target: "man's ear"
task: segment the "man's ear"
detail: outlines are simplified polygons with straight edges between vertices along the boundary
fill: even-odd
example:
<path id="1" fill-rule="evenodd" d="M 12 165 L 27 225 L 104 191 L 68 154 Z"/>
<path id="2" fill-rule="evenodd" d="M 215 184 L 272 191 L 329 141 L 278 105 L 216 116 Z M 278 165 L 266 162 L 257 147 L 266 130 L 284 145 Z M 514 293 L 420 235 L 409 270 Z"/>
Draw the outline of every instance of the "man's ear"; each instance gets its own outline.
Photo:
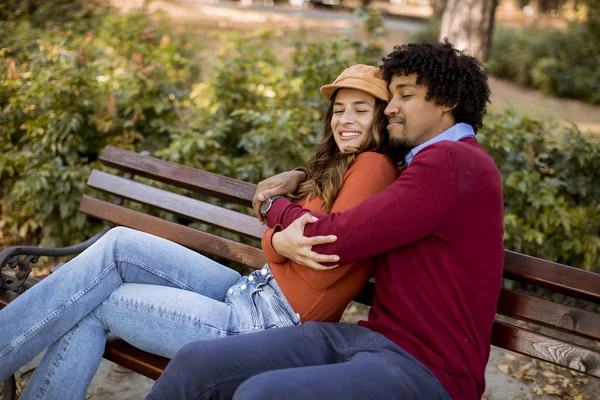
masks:
<path id="1" fill-rule="evenodd" d="M 443 112 L 450 112 L 456 108 L 457 104 L 455 104 L 451 106 L 443 106 L 442 109 Z"/>

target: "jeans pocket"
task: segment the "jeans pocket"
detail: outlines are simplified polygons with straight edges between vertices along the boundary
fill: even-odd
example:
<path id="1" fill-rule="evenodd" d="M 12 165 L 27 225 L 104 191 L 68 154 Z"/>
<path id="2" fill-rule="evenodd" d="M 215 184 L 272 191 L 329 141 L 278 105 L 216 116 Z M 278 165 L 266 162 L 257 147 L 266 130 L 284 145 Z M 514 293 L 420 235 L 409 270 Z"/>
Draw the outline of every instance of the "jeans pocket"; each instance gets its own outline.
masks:
<path id="1" fill-rule="evenodd" d="M 278 327 L 282 325 L 282 319 L 276 308 L 271 298 L 266 290 L 266 285 L 261 285 L 253 291 L 251 296 L 253 308 L 256 312 L 256 329 L 263 330 Z"/>

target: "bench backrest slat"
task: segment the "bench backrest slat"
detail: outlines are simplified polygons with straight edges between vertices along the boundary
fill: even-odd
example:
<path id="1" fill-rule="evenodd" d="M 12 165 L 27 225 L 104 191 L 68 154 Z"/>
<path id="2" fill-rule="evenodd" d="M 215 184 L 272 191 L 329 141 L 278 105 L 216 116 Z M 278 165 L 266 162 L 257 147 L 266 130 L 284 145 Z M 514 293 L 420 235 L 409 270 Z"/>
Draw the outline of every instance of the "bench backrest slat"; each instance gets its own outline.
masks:
<path id="1" fill-rule="evenodd" d="M 4 291 L 0 291 L 0 309 L 4 308 L 7 305 L 19 296 L 15 292 L 11 291 L 6 291 L 2 290 Z"/>
<path id="2" fill-rule="evenodd" d="M 266 228 L 258 222 L 256 218 L 248 215 L 197 200 L 178 194 L 106 173 L 98 170 L 94 170 L 87 182 L 88 186 L 144 204 L 149 205 L 199 221 L 223 228 L 236 233 L 240 233 L 255 238 L 261 238 Z"/>
<path id="3" fill-rule="evenodd" d="M 586 348 L 544 335 L 508 324 L 496 321 L 494 324 L 492 332 L 492 344 L 522 354 L 537 358 L 541 360 L 572 368 L 584 373 L 600 378 L 600 353 Z"/>
<path id="4" fill-rule="evenodd" d="M 152 216 L 133 210 L 87 196 L 84 196 L 80 204 L 80 211 L 88 215 L 120 225 L 146 232 L 173 241 L 191 249 L 227 259 L 254 268 L 260 268 L 266 263 L 266 258 L 260 249 L 237 242 Z"/>
<path id="5" fill-rule="evenodd" d="M 554 327 L 566 331 L 578 334 L 593 339 L 600 340 L 600 314 L 598 314 L 581 309 L 557 303 L 510 290 L 503 289 L 498 302 L 498 313 L 509 316 Z"/>
<path id="6" fill-rule="evenodd" d="M 257 185 L 200 170 L 173 163 L 111 146 L 107 146 L 102 152 L 99 158 L 104 165 L 140 176 L 194 191 L 209 194 L 221 199 L 244 205 L 250 206 Z"/>
<path id="7" fill-rule="evenodd" d="M 585 298 L 600 304 L 600 274 L 596 274 L 580 269 L 537 258 L 506 250 L 505 253 L 504 272 L 504 276 L 508 278 L 546 287 L 572 296 Z"/>

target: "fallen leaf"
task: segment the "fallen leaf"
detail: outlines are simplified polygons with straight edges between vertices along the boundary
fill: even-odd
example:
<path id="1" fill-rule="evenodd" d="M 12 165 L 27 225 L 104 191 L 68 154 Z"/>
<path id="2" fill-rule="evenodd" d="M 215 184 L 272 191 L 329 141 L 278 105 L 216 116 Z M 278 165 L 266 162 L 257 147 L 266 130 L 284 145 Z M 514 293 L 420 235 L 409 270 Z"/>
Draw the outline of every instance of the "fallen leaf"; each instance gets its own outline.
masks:
<path id="1" fill-rule="evenodd" d="M 556 377 L 556 374 L 554 372 L 548 371 L 547 370 L 542 373 L 543 376 L 548 378 L 552 378 Z"/>
<path id="2" fill-rule="evenodd" d="M 561 390 L 554 386 L 548 384 L 543 387 L 543 392 L 547 394 L 560 394 L 562 393 Z"/>
<path id="3" fill-rule="evenodd" d="M 509 375 L 510 371 L 510 369 L 509 365 L 502 363 L 501 363 L 497 365 L 498 370 L 499 370 L 503 373 L 507 375 Z"/>

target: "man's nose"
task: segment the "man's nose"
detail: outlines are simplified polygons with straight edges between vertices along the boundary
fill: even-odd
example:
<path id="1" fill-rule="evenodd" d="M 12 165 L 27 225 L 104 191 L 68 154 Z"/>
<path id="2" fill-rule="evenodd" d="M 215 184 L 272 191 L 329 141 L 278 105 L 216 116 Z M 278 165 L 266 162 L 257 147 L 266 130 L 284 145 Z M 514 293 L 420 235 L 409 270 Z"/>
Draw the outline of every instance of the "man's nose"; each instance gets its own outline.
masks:
<path id="1" fill-rule="evenodd" d="M 394 115 L 399 113 L 399 108 L 395 102 L 391 101 L 390 101 L 386 107 L 384 111 L 384 114 L 389 117 L 389 116 Z"/>

